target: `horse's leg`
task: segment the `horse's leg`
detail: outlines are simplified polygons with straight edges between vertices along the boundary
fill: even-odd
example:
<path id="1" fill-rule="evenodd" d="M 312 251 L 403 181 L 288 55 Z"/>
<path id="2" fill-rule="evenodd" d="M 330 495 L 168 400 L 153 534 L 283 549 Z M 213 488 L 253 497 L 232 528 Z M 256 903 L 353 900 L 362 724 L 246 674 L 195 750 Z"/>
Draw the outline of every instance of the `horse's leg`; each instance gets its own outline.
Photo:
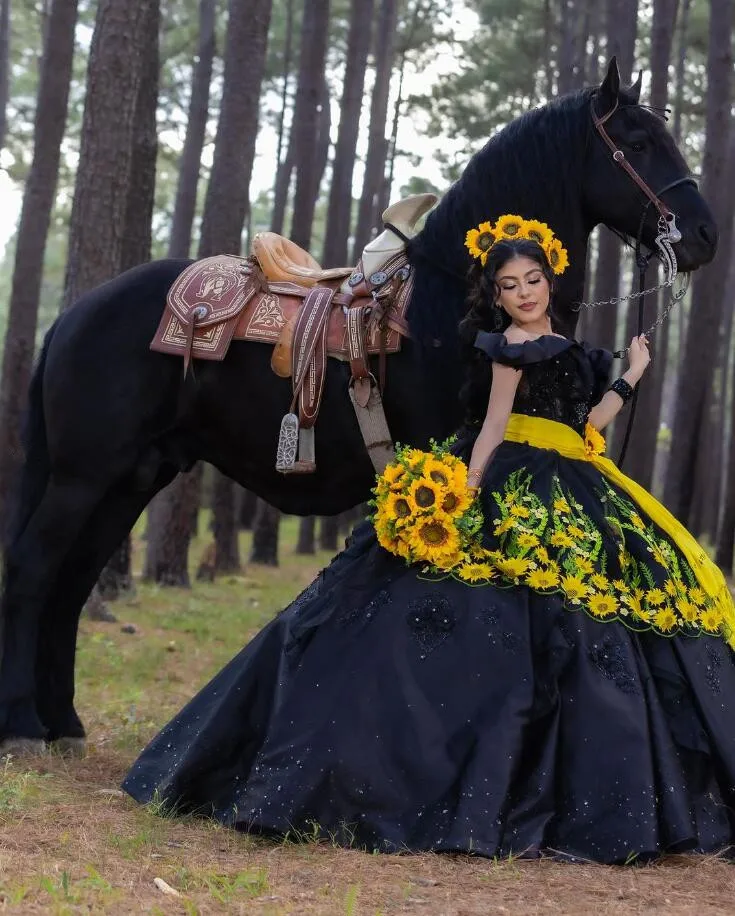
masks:
<path id="1" fill-rule="evenodd" d="M 75 655 L 79 617 L 85 602 L 106 562 L 132 527 L 152 496 L 175 476 L 174 468 L 164 469 L 150 490 L 142 491 L 130 485 L 117 485 L 109 490 L 97 506 L 65 558 L 54 587 L 45 604 L 38 640 L 36 663 L 36 700 L 39 716 L 47 731 L 47 741 L 62 740 L 67 750 L 82 750 L 85 733 L 84 727 L 74 707 L 75 679 Z"/>
<path id="2" fill-rule="evenodd" d="M 21 739 L 20 746 L 40 746 L 46 734 L 35 703 L 35 673 L 40 623 L 45 603 L 53 588 L 68 551 L 94 511 L 104 492 L 85 481 L 50 477 L 42 498 L 22 532 L 6 552 L 5 581 L 2 612 L 2 663 L 0 667 L 0 753 L 8 751 L 13 745 L 8 745 L 8 739 Z"/>

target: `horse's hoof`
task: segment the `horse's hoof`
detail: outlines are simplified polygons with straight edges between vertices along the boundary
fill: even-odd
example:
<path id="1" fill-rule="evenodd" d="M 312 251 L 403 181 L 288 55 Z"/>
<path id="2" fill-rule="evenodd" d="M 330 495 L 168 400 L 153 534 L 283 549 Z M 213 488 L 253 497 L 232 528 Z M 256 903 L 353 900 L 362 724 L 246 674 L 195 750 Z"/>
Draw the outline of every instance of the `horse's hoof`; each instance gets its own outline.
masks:
<path id="1" fill-rule="evenodd" d="M 41 739 L 14 737 L 10 737 L 0 741 L 0 758 L 12 756 L 15 757 L 33 757 L 45 755 L 47 751 L 46 743 Z"/>
<path id="2" fill-rule="evenodd" d="M 87 751 L 86 738 L 82 737 L 60 737 L 52 743 L 51 748 L 54 753 L 65 757 L 82 758 L 86 756 Z"/>

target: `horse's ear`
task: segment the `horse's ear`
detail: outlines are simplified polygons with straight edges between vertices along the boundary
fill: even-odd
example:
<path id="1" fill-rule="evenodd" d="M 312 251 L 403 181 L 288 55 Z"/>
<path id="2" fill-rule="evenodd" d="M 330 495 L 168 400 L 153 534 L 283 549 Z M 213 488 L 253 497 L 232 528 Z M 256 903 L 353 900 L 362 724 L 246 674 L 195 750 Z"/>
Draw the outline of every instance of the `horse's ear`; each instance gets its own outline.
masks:
<path id="1" fill-rule="evenodd" d="M 639 70 L 638 76 L 636 80 L 626 91 L 632 98 L 635 104 L 638 104 L 641 92 L 643 75 L 643 71 Z"/>
<path id="2" fill-rule="evenodd" d="M 620 88 L 620 76 L 616 56 L 613 56 L 609 63 L 607 72 L 598 91 L 598 103 L 596 107 L 598 116 L 602 116 L 611 110 L 617 104 Z"/>

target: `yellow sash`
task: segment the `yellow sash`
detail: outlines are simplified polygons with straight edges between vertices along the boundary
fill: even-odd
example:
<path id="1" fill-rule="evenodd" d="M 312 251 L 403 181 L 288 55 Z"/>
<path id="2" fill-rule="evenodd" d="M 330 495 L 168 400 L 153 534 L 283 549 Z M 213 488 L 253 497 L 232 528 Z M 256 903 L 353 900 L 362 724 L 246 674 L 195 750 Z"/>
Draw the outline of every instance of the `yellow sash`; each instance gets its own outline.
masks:
<path id="1" fill-rule="evenodd" d="M 735 609 L 724 576 L 719 568 L 708 556 L 696 540 L 674 516 L 644 488 L 621 472 L 610 459 L 603 457 L 604 439 L 594 428 L 587 426 L 593 432 L 584 439 L 569 426 L 552 420 L 511 413 L 505 434 L 506 440 L 529 445 L 536 448 L 554 450 L 564 457 L 589 462 L 608 480 L 626 493 L 678 548 L 687 560 L 700 586 L 722 611 L 727 641 L 732 645 L 735 641 Z"/>

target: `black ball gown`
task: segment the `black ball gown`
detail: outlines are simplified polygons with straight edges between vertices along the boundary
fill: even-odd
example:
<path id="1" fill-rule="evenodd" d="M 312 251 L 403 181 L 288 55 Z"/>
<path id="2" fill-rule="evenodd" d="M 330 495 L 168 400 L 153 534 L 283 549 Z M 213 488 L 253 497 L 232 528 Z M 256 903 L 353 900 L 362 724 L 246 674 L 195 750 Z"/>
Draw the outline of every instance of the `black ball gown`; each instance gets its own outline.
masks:
<path id="1" fill-rule="evenodd" d="M 370 521 L 357 526 L 343 552 L 158 734 L 138 758 L 124 781 L 124 789 L 142 804 L 157 799 L 179 812 L 196 812 L 245 831 L 276 836 L 322 835 L 347 845 L 379 851 L 462 851 L 488 856 L 552 853 L 615 864 L 676 851 L 719 851 L 733 841 L 735 794 L 735 667 L 731 645 L 735 612 L 721 576 L 688 535 L 644 490 L 631 498 L 628 478 L 616 477 L 582 437 L 588 412 L 606 390 L 611 354 L 551 335 L 521 344 L 509 344 L 503 335 L 480 333 L 477 344 L 493 360 L 523 369 L 511 419 L 517 432 L 497 449 L 482 481 L 483 539 L 498 554 L 494 572 L 435 575 L 401 560 L 380 547 Z M 455 451 L 468 459 L 477 429 L 460 437 Z"/>

